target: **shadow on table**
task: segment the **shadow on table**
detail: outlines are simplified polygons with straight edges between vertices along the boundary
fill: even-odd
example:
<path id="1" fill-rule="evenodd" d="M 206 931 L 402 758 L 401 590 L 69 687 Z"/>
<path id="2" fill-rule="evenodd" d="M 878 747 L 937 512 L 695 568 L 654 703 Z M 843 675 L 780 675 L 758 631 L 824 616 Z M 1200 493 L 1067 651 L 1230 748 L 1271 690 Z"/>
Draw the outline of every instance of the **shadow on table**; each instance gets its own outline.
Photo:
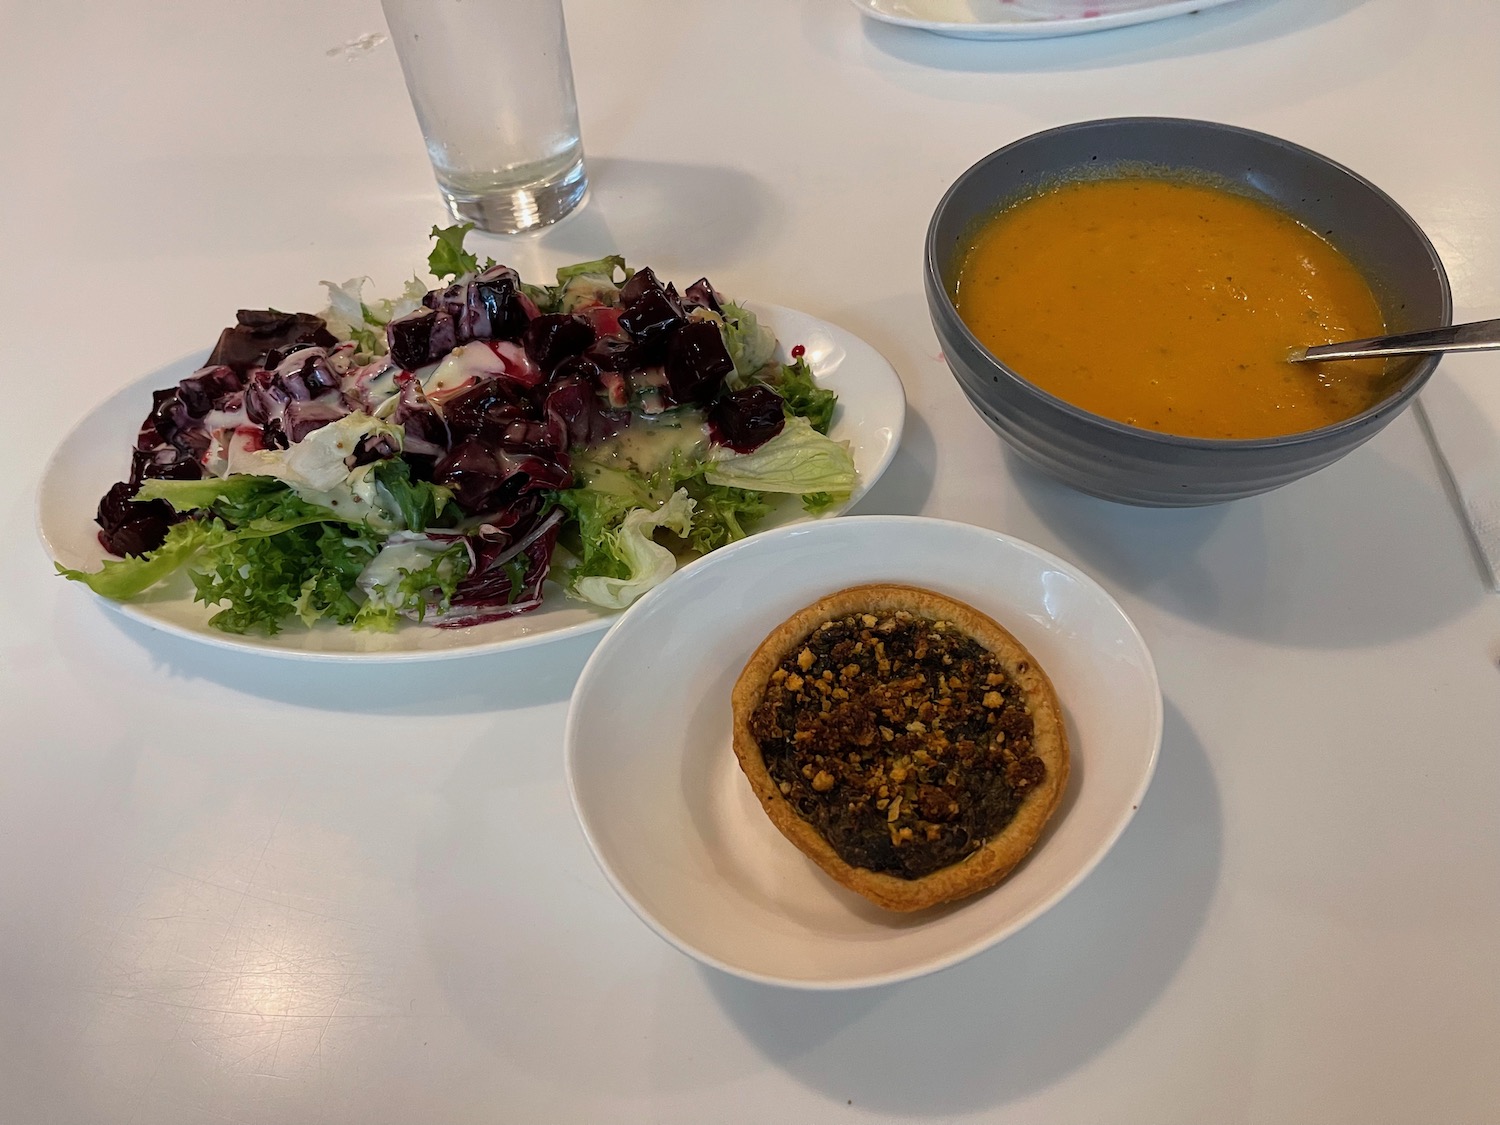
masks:
<path id="1" fill-rule="evenodd" d="M 831 1099 L 874 1111 L 906 1116 L 964 1114 L 996 1106 L 1048 1086 L 1096 1056 L 1140 1018 L 1172 980 L 1202 927 L 1221 867 L 1223 823 L 1216 783 L 1203 747 L 1180 713 L 1168 703 L 1162 752 L 1153 784 L 1135 818 L 1111 853 L 1075 891 L 1044 916 L 1000 945 L 941 974 L 900 985 L 849 993 L 815 994 L 756 985 L 705 968 L 702 975 L 727 1014 L 773 1063 Z"/>
<path id="2" fill-rule="evenodd" d="M 933 432 L 922 416 L 908 408 L 901 442 L 889 466 L 880 479 L 852 508 L 851 515 L 912 515 L 920 513 L 932 491 L 937 453 Z"/>
<path id="3" fill-rule="evenodd" d="M 550 280 L 556 261 L 590 261 L 609 253 L 622 253 L 634 268 L 650 265 L 662 276 L 683 285 L 743 259 L 763 238 L 773 218 L 775 195 L 764 180 L 725 166 L 659 162 L 589 154 L 586 158 L 591 191 L 585 204 L 561 222 L 531 233 L 501 238 L 474 234 L 472 248 L 492 255 L 517 269 L 528 280 Z M 690 276 L 678 276 L 680 270 L 693 271 Z"/>
<path id="4" fill-rule="evenodd" d="M 567 700 L 583 666 L 602 634 L 572 637 L 513 651 L 407 663 L 313 662 L 269 656 L 264 653 L 216 648 L 160 631 L 99 606 L 73 607 L 78 612 L 97 612 L 157 667 L 182 680 L 207 680 L 243 694 L 301 707 L 373 715 L 451 715 L 493 712 Z M 92 667 L 103 678 L 114 674 L 110 668 L 97 666 L 112 652 L 84 643 L 88 629 L 60 628 L 56 633 L 69 661 Z"/>
<path id="5" fill-rule="evenodd" d="M 1019 495 L 1043 524 L 1067 544 L 1069 556 L 1090 572 L 1179 616 L 1216 630 L 1270 643 L 1334 649 L 1359 647 L 1419 634 L 1463 613 L 1484 597 L 1447 498 L 1368 446 L 1319 473 L 1263 496 L 1196 509 L 1138 508 L 1088 497 L 1053 480 L 1007 451 L 1007 464 Z"/>

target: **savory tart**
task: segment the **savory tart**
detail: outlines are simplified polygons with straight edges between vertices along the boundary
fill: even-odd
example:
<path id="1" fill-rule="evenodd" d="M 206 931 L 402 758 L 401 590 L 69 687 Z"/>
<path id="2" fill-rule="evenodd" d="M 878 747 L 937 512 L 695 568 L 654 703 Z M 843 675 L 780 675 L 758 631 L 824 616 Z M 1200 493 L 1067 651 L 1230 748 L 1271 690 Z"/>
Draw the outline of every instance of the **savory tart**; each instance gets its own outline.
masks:
<path id="1" fill-rule="evenodd" d="M 786 837 L 838 882 L 892 911 L 916 910 L 968 896 L 997 883 L 1030 851 L 1061 800 L 1068 776 L 1069 752 L 1061 710 L 1052 685 L 1036 661 L 1004 627 L 968 605 L 929 590 L 878 583 L 830 594 L 795 614 L 771 633 L 750 659 L 733 689 L 733 744 L 738 760 L 768 816 Z"/>

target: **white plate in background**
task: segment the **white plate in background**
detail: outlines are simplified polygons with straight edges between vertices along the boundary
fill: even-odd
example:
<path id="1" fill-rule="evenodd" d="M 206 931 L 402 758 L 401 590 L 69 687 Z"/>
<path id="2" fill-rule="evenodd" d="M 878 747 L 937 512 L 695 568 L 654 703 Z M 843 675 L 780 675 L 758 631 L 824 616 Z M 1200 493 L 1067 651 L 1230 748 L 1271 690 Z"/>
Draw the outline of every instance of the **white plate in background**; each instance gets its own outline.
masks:
<path id="1" fill-rule="evenodd" d="M 864 15 L 875 20 L 955 38 L 985 40 L 1049 38 L 1103 30 L 1154 21 L 1220 6 L 1233 0 L 1096 0 L 1088 4 L 1075 0 L 875 0 L 849 0 Z"/>

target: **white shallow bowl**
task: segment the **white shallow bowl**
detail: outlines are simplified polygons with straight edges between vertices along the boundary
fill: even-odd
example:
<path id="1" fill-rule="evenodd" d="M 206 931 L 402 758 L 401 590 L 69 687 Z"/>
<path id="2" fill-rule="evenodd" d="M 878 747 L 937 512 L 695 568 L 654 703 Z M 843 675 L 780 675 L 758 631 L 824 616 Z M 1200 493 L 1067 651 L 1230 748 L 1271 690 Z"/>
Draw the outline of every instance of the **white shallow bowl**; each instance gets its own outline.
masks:
<path id="1" fill-rule="evenodd" d="M 1040 549 L 995 531 L 920 517 L 869 516 L 779 528 L 723 549 L 694 564 L 628 609 L 594 652 L 573 693 L 564 739 L 569 788 L 582 829 L 604 873 L 633 910 L 664 939 L 708 965 L 751 980 L 809 989 L 853 988 L 895 982 L 947 967 L 1011 935 L 1057 902 L 1099 862 L 1132 817 L 1153 773 L 1162 730 L 1162 702 L 1153 662 L 1140 635 L 1118 604 L 1086 574 Z M 877 580 L 917 584 L 966 601 L 1009 628 L 1050 674 L 1063 705 L 1074 758 L 1063 806 L 1031 855 L 998 887 L 960 903 L 905 916 L 888 912 L 835 884 L 777 831 L 758 805 L 732 751 L 730 693 L 743 665 L 765 636 L 793 612 L 836 589 Z"/>

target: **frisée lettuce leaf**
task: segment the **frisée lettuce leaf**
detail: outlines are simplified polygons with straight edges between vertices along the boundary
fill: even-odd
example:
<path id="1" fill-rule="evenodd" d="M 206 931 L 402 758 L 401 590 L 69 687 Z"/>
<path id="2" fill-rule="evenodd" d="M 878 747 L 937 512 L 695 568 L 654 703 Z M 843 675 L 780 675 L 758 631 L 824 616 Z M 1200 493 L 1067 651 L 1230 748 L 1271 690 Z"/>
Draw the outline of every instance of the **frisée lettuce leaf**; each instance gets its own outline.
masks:
<path id="1" fill-rule="evenodd" d="M 609 556 L 617 573 L 582 576 L 572 579 L 572 589 L 582 599 L 607 609 L 623 609 L 645 592 L 662 581 L 676 569 L 676 558 L 672 550 L 654 541 L 653 532 L 662 528 L 684 539 L 690 532 L 694 503 L 685 490 L 679 489 L 657 508 L 635 507 L 626 512 L 618 529 L 602 532 L 598 550 Z"/>
<path id="2" fill-rule="evenodd" d="M 212 481 L 149 481 L 142 490 L 145 499 L 158 499 L 202 513 L 172 526 L 162 546 L 147 556 L 106 561 L 99 572 L 90 573 L 59 567 L 59 572 L 117 600 L 137 595 L 180 568 L 187 568 L 195 587 L 195 600 L 211 605 L 228 603 L 209 623 L 228 632 L 278 632 L 283 619 L 294 614 L 306 624 L 325 617 L 345 625 L 353 622 L 360 606 L 349 596 L 361 571 L 377 553 L 383 535 L 359 521 L 349 522 L 335 512 L 306 503 L 282 482 L 268 478 L 246 477 Z"/>

